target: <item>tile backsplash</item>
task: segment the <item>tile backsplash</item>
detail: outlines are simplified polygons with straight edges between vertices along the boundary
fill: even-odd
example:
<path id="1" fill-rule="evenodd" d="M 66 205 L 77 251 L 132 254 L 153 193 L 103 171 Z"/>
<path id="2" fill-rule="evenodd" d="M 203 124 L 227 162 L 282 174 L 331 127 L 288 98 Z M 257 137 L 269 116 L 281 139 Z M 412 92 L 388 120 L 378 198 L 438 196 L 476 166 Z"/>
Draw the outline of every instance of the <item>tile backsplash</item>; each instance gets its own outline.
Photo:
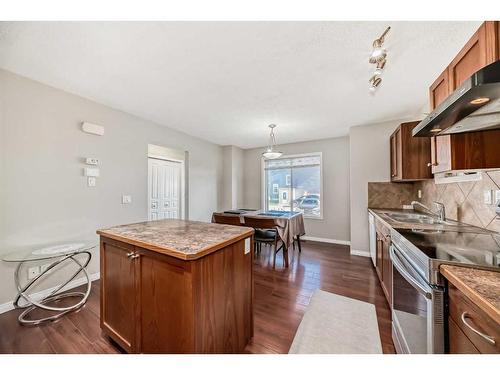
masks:
<path id="1" fill-rule="evenodd" d="M 371 208 L 401 209 L 403 205 L 407 205 L 416 200 L 417 194 L 413 183 L 402 183 L 380 182 L 368 182 L 368 207 Z"/>
<path id="2" fill-rule="evenodd" d="M 490 204 L 484 204 L 484 191 L 494 191 L 500 189 L 500 171 L 489 171 L 482 173 L 482 179 L 478 181 L 452 183 L 448 184 L 435 184 L 433 180 L 424 181 L 415 183 L 415 194 L 420 188 L 422 191 L 422 199 L 419 200 L 430 208 L 435 200 L 445 205 L 447 217 L 458 221 L 500 232 L 500 222 L 497 218 L 494 201 Z"/>
<path id="3" fill-rule="evenodd" d="M 368 184 L 368 207 L 373 208 L 402 208 L 402 204 L 408 204 L 413 200 L 419 200 L 425 205 L 433 209 L 433 202 L 438 201 L 445 205 L 447 218 L 495 231 L 500 233 L 500 221 L 497 217 L 495 210 L 494 197 L 492 204 L 484 204 L 484 191 L 500 190 L 500 170 L 482 172 L 482 179 L 478 181 L 452 183 L 446 184 L 435 184 L 434 180 L 430 180 L 412 183 L 392 183 L 388 182 Z M 422 199 L 417 198 L 419 188 L 422 192 Z"/>

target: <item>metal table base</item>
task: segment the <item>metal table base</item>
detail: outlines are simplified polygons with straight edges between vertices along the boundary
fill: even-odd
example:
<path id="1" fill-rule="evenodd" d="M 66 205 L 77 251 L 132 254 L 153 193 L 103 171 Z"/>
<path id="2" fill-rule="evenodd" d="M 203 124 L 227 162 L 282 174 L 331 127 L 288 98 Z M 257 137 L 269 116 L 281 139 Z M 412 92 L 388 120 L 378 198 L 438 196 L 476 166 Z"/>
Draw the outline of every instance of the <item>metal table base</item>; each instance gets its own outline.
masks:
<path id="1" fill-rule="evenodd" d="M 56 320 L 66 314 L 79 309 L 85 304 L 90 294 L 91 286 L 91 280 L 86 268 L 91 259 L 91 253 L 88 251 L 82 251 L 63 256 L 52 263 L 40 274 L 24 286 L 21 286 L 20 279 L 20 270 L 24 264 L 32 260 L 20 261 L 16 268 L 14 280 L 18 291 L 14 304 L 15 308 L 26 309 L 19 315 L 18 320 L 21 325 L 34 326 L 42 323 Z M 73 261 L 79 268 L 63 283 L 57 287 L 46 297 L 39 301 L 32 299 L 27 292 L 31 288 L 48 273 L 55 270 L 57 266 L 69 261 Z M 82 272 L 86 278 L 87 286 L 85 292 L 74 291 L 74 292 L 59 292 L 78 276 Z M 58 307 L 52 306 L 47 303 L 58 301 L 70 297 L 80 297 L 79 301 L 71 306 L 63 307 Z M 37 308 L 48 311 L 53 311 L 54 313 L 47 317 L 39 319 L 30 319 L 25 317 Z M 76 258 L 80 255 L 85 256 L 86 260 L 82 263 Z M 21 304 L 21 298 L 28 302 L 25 304 Z"/>

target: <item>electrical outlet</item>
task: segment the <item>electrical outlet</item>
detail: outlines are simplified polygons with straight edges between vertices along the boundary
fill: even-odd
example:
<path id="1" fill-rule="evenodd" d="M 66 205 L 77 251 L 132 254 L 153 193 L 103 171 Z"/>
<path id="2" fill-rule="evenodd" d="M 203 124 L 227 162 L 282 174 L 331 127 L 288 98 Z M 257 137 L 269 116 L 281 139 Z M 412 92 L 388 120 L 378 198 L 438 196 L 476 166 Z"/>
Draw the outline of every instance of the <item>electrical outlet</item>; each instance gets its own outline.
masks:
<path id="1" fill-rule="evenodd" d="M 36 267 L 32 267 L 28 268 L 28 280 L 31 280 L 37 277 L 40 273 L 40 267 L 38 266 L 34 266 Z"/>
<path id="2" fill-rule="evenodd" d="M 130 204 L 132 200 L 132 197 L 129 195 L 122 195 L 122 204 Z"/>
<path id="3" fill-rule="evenodd" d="M 492 200 L 492 190 L 485 190 L 483 193 L 483 203 L 486 205 L 491 205 L 493 203 Z"/>
<path id="4" fill-rule="evenodd" d="M 494 201 L 495 204 L 498 204 L 500 200 L 500 190 L 495 190 L 494 193 L 495 198 Z"/>
<path id="5" fill-rule="evenodd" d="M 250 251 L 250 238 L 246 238 L 244 244 L 244 254 L 248 254 Z"/>
<path id="6" fill-rule="evenodd" d="M 422 190 L 420 189 L 418 189 L 418 198 L 421 199 L 422 197 Z"/>

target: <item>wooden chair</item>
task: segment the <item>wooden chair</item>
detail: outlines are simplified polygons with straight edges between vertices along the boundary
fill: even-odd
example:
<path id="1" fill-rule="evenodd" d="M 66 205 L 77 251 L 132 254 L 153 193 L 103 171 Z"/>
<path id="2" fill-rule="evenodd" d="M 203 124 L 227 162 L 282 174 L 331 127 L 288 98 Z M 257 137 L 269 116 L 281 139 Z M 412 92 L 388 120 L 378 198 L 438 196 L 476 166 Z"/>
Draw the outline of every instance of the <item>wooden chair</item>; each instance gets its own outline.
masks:
<path id="1" fill-rule="evenodd" d="M 278 249 L 278 244 L 280 240 L 277 229 L 277 225 L 274 219 L 268 218 L 248 217 L 244 216 L 244 225 L 255 229 L 255 235 L 254 240 L 257 248 L 260 252 L 260 250 L 262 243 L 267 244 L 274 246 L 273 269 L 275 268 L 276 259 L 276 255 L 279 250 L 283 248 L 283 254 L 284 266 L 288 268 L 288 252 L 286 247 L 284 243 Z"/>
<path id="2" fill-rule="evenodd" d="M 225 224 L 230 225 L 241 226 L 242 224 L 240 218 L 240 216 L 236 215 L 232 215 L 220 213 L 216 213 L 214 212 L 212 217 L 214 222 L 220 224 Z"/>

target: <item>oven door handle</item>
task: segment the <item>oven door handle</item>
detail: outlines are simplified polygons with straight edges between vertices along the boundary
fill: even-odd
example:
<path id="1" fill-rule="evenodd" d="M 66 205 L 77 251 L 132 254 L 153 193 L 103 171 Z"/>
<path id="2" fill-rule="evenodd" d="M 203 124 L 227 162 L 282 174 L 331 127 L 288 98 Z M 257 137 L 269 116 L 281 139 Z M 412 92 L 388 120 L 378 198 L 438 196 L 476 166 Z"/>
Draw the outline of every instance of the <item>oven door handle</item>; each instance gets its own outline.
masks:
<path id="1" fill-rule="evenodd" d="M 428 286 L 427 288 L 423 285 L 415 278 L 409 273 L 397 254 L 396 253 L 392 245 L 390 248 L 390 255 L 393 265 L 400 274 L 420 293 L 428 299 L 432 299 L 432 291 Z"/>

